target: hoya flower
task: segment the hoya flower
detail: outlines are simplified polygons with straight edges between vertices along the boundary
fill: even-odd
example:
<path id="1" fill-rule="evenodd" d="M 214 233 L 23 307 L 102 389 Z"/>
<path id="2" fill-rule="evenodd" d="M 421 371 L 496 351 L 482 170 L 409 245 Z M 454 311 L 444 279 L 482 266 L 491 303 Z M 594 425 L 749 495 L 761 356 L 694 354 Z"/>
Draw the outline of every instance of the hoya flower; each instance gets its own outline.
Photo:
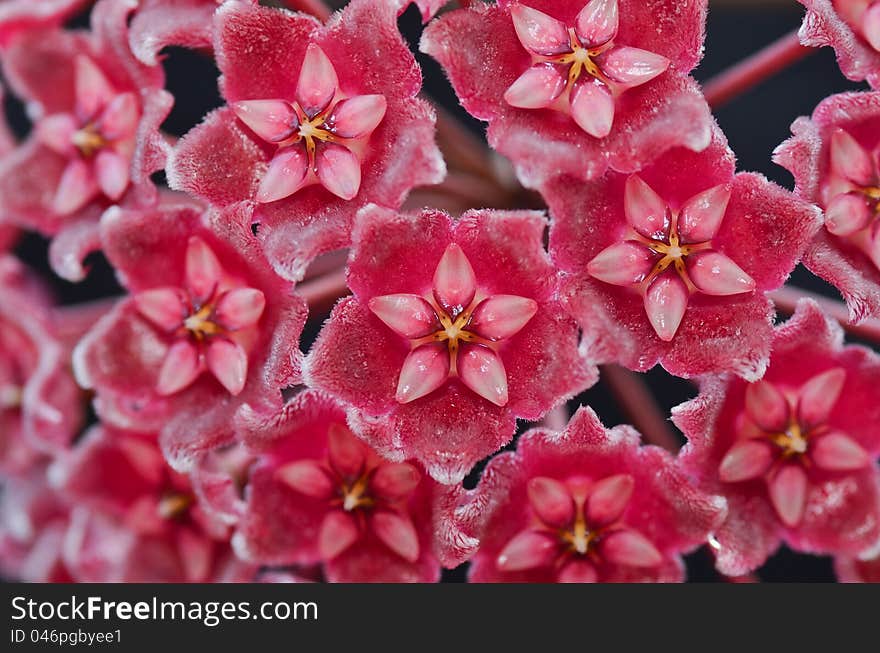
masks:
<path id="1" fill-rule="evenodd" d="M 880 404 L 875 400 L 880 376 L 880 357 L 863 347 L 843 345 L 842 329 L 823 315 L 815 303 L 803 300 L 792 319 L 775 330 L 770 366 L 762 380 L 750 384 L 734 377 L 716 376 L 702 379 L 700 396 L 674 409 L 672 418 L 690 440 L 680 461 L 706 491 L 721 494 L 728 499 L 729 513 L 724 525 L 715 532 L 717 564 L 722 574 L 739 575 L 755 569 L 783 542 L 797 551 L 856 556 L 880 542 L 880 486 L 875 462 L 880 452 Z"/>
<path id="2" fill-rule="evenodd" d="M 685 579 L 681 555 L 705 542 L 710 532 L 722 522 L 725 512 L 724 499 L 698 491 L 677 467 L 670 453 L 653 446 L 640 446 L 640 435 L 627 425 L 606 430 L 590 408 L 580 408 L 561 433 L 536 428 L 520 437 L 516 452 L 505 452 L 490 460 L 476 489 L 465 494 L 441 519 L 442 529 L 448 529 L 450 543 L 468 542 L 470 548 L 445 549 L 454 564 L 474 552 L 468 579 L 473 582 L 680 582 Z"/>
<path id="3" fill-rule="evenodd" d="M 92 11 L 92 30 L 88 32 L 51 29 L 29 31 L 16 38 L 2 56 L 3 70 L 12 91 L 26 103 L 35 127 L 26 141 L 0 162 L 0 209 L 6 217 L 56 239 L 51 259 L 59 275 L 76 281 L 86 274 L 79 262 L 90 250 L 98 248 L 96 220 L 105 207 L 121 202 L 142 205 L 154 202 L 156 190 L 149 176 L 164 165 L 167 145 L 157 130 L 171 108 L 172 96 L 163 90 L 164 76 L 160 67 L 146 67 L 135 60 L 128 50 L 126 19 L 136 4 L 129 0 L 101 0 Z"/>
<path id="4" fill-rule="evenodd" d="M 59 25 L 82 9 L 91 0 L 42 0 L 35 2 L 28 0 L 3 0 L 0 4 L 0 48 L 6 47 L 18 34 L 38 28 Z"/>
<path id="5" fill-rule="evenodd" d="M 73 576 L 80 582 L 215 582 L 250 579 L 256 568 L 235 559 L 229 547 L 229 529 L 200 508 L 187 477 L 173 471 L 164 460 L 154 436 L 95 427 L 70 451 L 54 462 L 48 473 L 52 485 L 75 504 L 65 542 L 66 563 Z"/>
<path id="6" fill-rule="evenodd" d="M 538 420 L 550 409 L 593 383 L 597 372 L 577 354 L 577 326 L 563 312 L 557 297 L 558 276 L 542 246 L 546 220 L 539 212 L 468 211 L 457 221 L 440 212 L 426 211 L 419 215 L 400 214 L 377 207 L 367 207 L 359 213 L 349 264 L 348 284 L 355 296 L 339 301 L 306 360 L 305 375 L 309 385 L 332 394 L 351 406 L 354 430 L 384 454 L 401 460 L 415 457 L 440 483 L 458 483 L 477 461 L 499 449 L 513 437 L 516 418 Z"/>
<path id="7" fill-rule="evenodd" d="M 37 451 L 54 452 L 68 445 L 77 433 L 83 419 L 84 403 L 69 366 L 70 346 L 63 340 L 56 322 L 48 293 L 17 259 L 8 254 L 0 255 L 0 470 L 4 474 L 21 474 L 31 468 L 40 458 Z"/>
<path id="8" fill-rule="evenodd" d="M 276 276 L 261 253 L 244 214 L 239 209 L 210 214 L 188 204 L 165 205 L 154 211 L 109 210 L 101 220 L 101 234 L 104 251 L 130 294 L 88 332 L 74 352 L 74 367 L 80 384 L 97 392 L 96 406 L 104 421 L 132 430 L 161 431 L 164 450 L 174 465 L 187 467 L 198 452 L 233 439 L 233 417 L 245 402 L 275 407 L 281 404 L 281 389 L 299 383 L 299 335 L 307 312 L 303 300 L 293 294 L 291 286 Z"/>
<path id="9" fill-rule="evenodd" d="M 880 4 L 874 0 L 798 0 L 807 10 L 799 35 L 801 43 L 806 46 L 819 47 L 829 46 L 834 49 L 840 69 L 848 79 L 855 81 L 866 80 L 874 88 L 880 80 Z"/>
<path id="10" fill-rule="evenodd" d="M 221 73 L 221 90 L 229 105 L 216 111 L 180 140 L 167 170 L 170 185 L 222 206 L 244 200 L 252 202 L 255 222 L 269 258 L 284 277 L 300 280 L 309 261 L 317 254 L 348 245 L 353 218 L 358 209 L 370 202 L 393 208 L 399 207 L 412 187 L 441 181 L 445 167 L 433 139 L 435 116 L 429 105 L 416 97 L 422 84 L 420 70 L 397 29 L 395 2 L 355 0 L 323 24 L 308 15 L 229 1 L 215 13 L 214 46 Z"/>
<path id="11" fill-rule="evenodd" d="M 491 145 L 514 162 L 521 180 L 527 187 L 538 188 L 548 179 L 564 174 L 587 180 L 602 175 L 607 168 L 631 173 L 672 146 L 684 146 L 698 151 L 710 144 L 711 114 L 695 82 L 686 76 L 701 57 L 706 5 L 702 0 L 646 2 L 635 0 L 500 0 L 493 4 L 472 3 L 471 8 L 450 12 L 432 23 L 425 31 L 420 48 L 443 65 L 464 107 L 475 117 L 489 122 L 488 137 Z"/>
<path id="12" fill-rule="evenodd" d="M 331 582 L 437 582 L 441 570 L 433 549 L 433 501 L 436 484 L 413 463 L 385 461 L 349 431 L 343 406 L 317 391 L 304 391 L 291 400 L 267 427 L 262 427 L 248 441 L 260 452 L 245 487 L 246 507 L 233 541 L 239 556 L 248 561 L 276 566 L 322 564 L 325 578 Z"/>
<path id="13" fill-rule="evenodd" d="M 160 61 L 159 52 L 167 46 L 176 46 L 202 50 L 210 50 L 212 46 L 212 21 L 214 13 L 224 0 L 142 0 L 132 18 L 130 25 L 129 40 L 132 52 L 142 62 L 147 65 L 155 65 Z"/>
<path id="14" fill-rule="evenodd" d="M 805 254 L 803 262 L 814 273 L 836 286 L 846 300 L 853 320 L 858 321 L 870 316 L 880 316 L 880 219 L 876 218 L 880 195 L 880 171 L 877 167 L 876 157 L 880 149 L 880 92 L 836 94 L 821 101 L 810 118 L 798 118 L 792 125 L 793 136 L 778 147 L 774 154 L 774 161 L 789 170 L 795 176 L 795 193 L 825 210 L 825 228 L 818 233 Z"/>
<path id="15" fill-rule="evenodd" d="M 619 362 L 635 370 L 646 370 L 658 363 L 675 375 L 690 376 L 713 371 L 732 371 L 751 379 L 761 376 L 769 355 L 773 308 L 765 293 L 782 285 L 819 225 L 818 210 L 757 174 L 734 174 L 734 158 L 719 131 L 710 147 L 700 154 L 676 147 L 635 175 L 610 173 L 603 179 L 585 183 L 564 177 L 547 184 L 544 191 L 553 219 L 550 237 L 550 251 L 557 265 L 569 274 L 564 292 L 568 308 L 582 326 L 586 345 L 597 360 Z"/>

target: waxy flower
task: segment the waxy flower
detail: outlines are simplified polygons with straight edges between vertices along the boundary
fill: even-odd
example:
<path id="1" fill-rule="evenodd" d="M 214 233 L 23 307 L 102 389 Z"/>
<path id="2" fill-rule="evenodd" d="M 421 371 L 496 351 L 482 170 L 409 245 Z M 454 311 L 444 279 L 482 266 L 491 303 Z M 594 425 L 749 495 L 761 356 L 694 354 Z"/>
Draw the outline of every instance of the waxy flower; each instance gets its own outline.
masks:
<path id="1" fill-rule="evenodd" d="M 443 551 L 452 564 L 476 552 L 472 557 L 469 579 L 475 582 L 678 582 L 685 578 L 681 555 L 699 546 L 724 518 L 724 499 L 699 492 L 676 466 L 671 455 L 655 446 L 639 447 L 640 435 L 627 425 L 606 431 L 590 408 L 580 408 L 561 434 L 535 428 L 519 439 L 515 453 L 502 453 L 490 461 L 476 489 L 467 493 L 443 515 L 440 522 L 450 544 L 467 543 L 466 547 L 448 546 Z"/>
<path id="2" fill-rule="evenodd" d="M 857 321 L 870 316 L 880 316 L 880 203 L 880 174 L 876 159 L 880 146 L 880 92 L 834 94 L 822 101 L 810 118 L 798 118 L 792 125 L 793 136 L 778 147 L 774 154 L 774 161 L 789 170 L 795 176 L 795 194 L 825 209 L 825 228 L 818 233 L 805 254 L 803 262 L 811 271 L 836 286 L 847 301 L 852 319 Z"/>
<path id="3" fill-rule="evenodd" d="M 441 570 L 433 549 L 433 501 L 436 484 L 411 463 L 385 461 L 349 431 L 342 406 L 319 392 L 305 391 L 297 395 L 278 414 L 249 437 L 245 430 L 245 438 L 260 453 L 245 487 L 246 506 L 232 543 L 243 560 L 270 565 L 303 565 L 322 564 L 325 578 L 331 582 L 437 582 Z"/>
<path id="4" fill-rule="evenodd" d="M 420 47 L 443 65 L 464 107 L 474 116 L 489 122 L 489 144 L 513 160 L 523 184 L 537 189 L 549 179 L 563 173 L 587 180 L 602 175 L 607 168 L 632 173 L 673 145 L 702 150 L 711 142 L 711 116 L 695 83 L 686 76 L 701 56 L 706 3 L 701 1 L 644 3 L 636 0 L 532 0 L 521 2 L 501 0 L 496 4 L 475 3 L 468 9 L 451 12 L 432 23 L 426 30 Z"/>
<path id="5" fill-rule="evenodd" d="M 874 88 L 880 81 L 880 4 L 874 0 L 798 0 L 807 10 L 799 35 L 801 43 L 806 46 L 819 47 L 829 46 L 834 49 L 840 69 L 847 78 L 856 81 L 866 80 Z"/>
<path id="6" fill-rule="evenodd" d="M 31 30 L 17 37 L 2 55 L 4 71 L 13 92 L 26 102 L 35 125 L 31 137 L 0 163 L 0 209 L 6 218 L 59 239 L 53 244 L 52 263 L 59 275 L 78 281 L 85 273 L 80 262 L 89 251 L 98 248 L 97 219 L 104 208 L 124 200 L 128 204 L 146 205 L 155 201 L 156 191 L 149 175 L 163 167 L 168 146 L 157 130 L 171 108 L 172 96 L 163 90 L 164 76 L 160 67 L 144 67 L 128 51 L 126 19 L 136 4 L 127 0 L 101 0 L 92 11 L 92 31 L 88 33 L 55 29 Z"/>
<path id="7" fill-rule="evenodd" d="M 270 260 L 282 276 L 301 279 L 310 260 L 317 254 L 348 245 L 353 219 L 358 209 L 370 202 L 396 209 L 414 186 L 440 182 L 445 166 L 433 140 L 434 111 L 417 96 L 421 86 L 420 70 L 397 29 L 395 2 L 355 0 L 323 26 L 311 16 L 229 1 L 216 12 L 214 24 L 216 58 L 222 74 L 221 89 L 229 105 L 212 113 L 179 141 L 167 171 L 170 185 L 221 206 L 244 200 L 254 202 L 253 222 Z"/>
<path id="8" fill-rule="evenodd" d="M 880 404 L 875 400 L 880 376 L 880 356 L 858 346 L 844 346 L 841 328 L 824 316 L 816 304 L 803 300 L 791 320 L 777 328 L 769 367 L 763 379 L 750 384 L 740 379 L 724 376 L 703 378 L 699 397 L 673 410 L 673 419 L 691 441 L 681 455 L 681 462 L 706 491 L 722 494 L 728 499 L 729 515 L 723 526 L 715 532 L 717 565 L 722 574 L 739 575 L 759 567 L 782 541 L 798 551 L 856 556 L 880 542 L 880 486 L 875 461 L 880 451 Z"/>
<path id="9" fill-rule="evenodd" d="M 349 284 L 355 295 L 338 303 L 307 359 L 305 373 L 309 385 L 331 393 L 351 406 L 353 429 L 382 453 L 400 459 L 417 458 L 434 478 L 445 483 L 458 483 L 477 461 L 509 442 L 515 430 L 515 418 L 536 420 L 557 404 L 592 384 L 596 371 L 578 356 L 575 323 L 565 316 L 557 299 L 558 278 L 542 245 L 546 219 L 537 212 L 470 211 L 456 221 L 441 212 L 427 211 L 419 215 L 402 215 L 377 207 L 367 207 L 359 214 L 349 266 Z"/>
<path id="10" fill-rule="evenodd" d="M 75 505 L 65 539 L 65 562 L 72 575 L 80 582 L 222 582 L 250 580 L 257 568 L 234 558 L 229 545 L 230 529 L 201 508 L 186 477 L 173 471 L 163 459 L 154 436 L 95 427 L 69 452 L 54 462 L 48 473 L 52 485 Z"/>
<path id="11" fill-rule="evenodd" d="M 715 371 L 733 371 L 748 378 L 758 378 L 766 365 L 773 314 L 772 305 L 763 293 L 781 286 L 819 225 L 818 210 L 757 175 L 734 172 L 734 158 L 719 131 L 710 147 L 700 154 L 676 147 L 634 176 L 612 173 L 600 180 L 584 183 L 563 176 L 543 188 L 553 219 L 550 237 L 551 256 L 569 276 L 564 291 L 568 308 L 583 328 L 588 349 L 597 360 L 619 362 L 633 369 L 647 370 L 659 362 L 674 375 L 689 376 Z"/>
<path id="12" fill-rule="evenodd" d="M 79 384 L 97 391 L 96 406 L 104 421 L 133 430 L 162 431 L 162 442 L 169 459 L 177 466 L 188 466 L 194 453 L 233 438 L 232 418 L 245 402 L 276 409 L 281 403 L 281 389 L 299 383 L 299 337 L 307 307 L 266 263 L 251 232 L 246 211 L 236 210 L 206 214 L 198 207 L 185 204 L 164 206 L 155 211 L 108 210 L 100 223 L 104 251 L 119 273 L 123 284 L 131 292 L 82 339 L 75 352 L 74 363 Z M 161 256 L 164 264 L 156 267 L 155 256 Z"/>

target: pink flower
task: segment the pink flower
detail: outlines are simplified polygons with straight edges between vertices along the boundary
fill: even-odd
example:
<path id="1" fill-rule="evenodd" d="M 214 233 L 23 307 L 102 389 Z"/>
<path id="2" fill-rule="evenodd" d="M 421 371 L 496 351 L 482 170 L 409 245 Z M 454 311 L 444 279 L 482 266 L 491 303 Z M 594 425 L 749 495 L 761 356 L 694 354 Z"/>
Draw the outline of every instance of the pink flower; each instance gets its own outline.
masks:
<path id="1" fill-rule="evenodd" d="M 367 207 L 359 214 L 349 266 L 349 284 L 355 295 L 338 303 L 306 360 L 305 373 L 309 385 L 333 394 L 351 406 L 353 429 L 385 455 L 399 459 L 416 458 L 437 481 L 457 484 L 475 463 L 510 441 L 515 429 L 515 418 L 533 420 L 594 382 L 597 372 L 578 355 L 575 323 L 565 316 L 557 299 L 558 278 L 543 247 L 544 217 L 538 212 L 468 211 L 457 222 L 441 212 L 427 211 L 419 215 L 402 215 L 377 207 Z"/>
<path id="2" fill-rule="evenodd" d="M 62 339 L 46 289 L 11 255 L 0 255 L 0 470 L 5 474 L 23 474 L 40 460 L 39 451 L 55 452 L 68 445 L 77 433 L 84 416 L 84 401 L 75 383 L 69 365 L 70 345 Z"/>
<path id="3" fill-rule="evenodd" d="M 531 0 L 522 3 L 501 0 L 496 4 L 474 3 L 470 9 L 451 12 L 432 23 L 426 30 L 420 47 L 443 65 L 464 107 L 476 117 L 489 122 L 489 144 L 514 161 L 521 181 L 528 187 L 538 188 L 549 179 L 563 173 L 587 180 L 602 175 L 607 168 L 631 173 L 672 146 L 685 146 L 698 151 L 710 144 L 712 118 L 696 84 L 687 75 L 701 56 L 706 5 L 703 1 L 645 3 L 634 0 Z"/>
<path id="4" fill-rule="evenodd" d="M 538 429 L 527 432 L 518 441 L 516 453 L 502 453 L 490 461 L 476 489 L 465 494 L 441 519 L 442 529 L 448 531 L 448 542 L 469 544 L 464 547 L 445 547 L 444 554 L 452 564 L 473 554 L 469 578 L 473 582 L 679 582 L 685 579 L 681 555 L 699 546 L 725 517 L 724 499 L 699 492 L 681 473 L 668 453 L 654 446 L 639 447 L 640 435 L 627 425 L 606 430 L 590 408 L 580 408 L 561 434 Z"/>
<path id="5" fill-rule="evenodd" d="M 199 208 L 186 204 L 165 206 L 153 211 L 109 210 L 100 222 L 104 251 L 132 295 L 124 299 L 83 338 L 73 356 L 79 384 L 97 391 L 96 406 L 104 421 L 132 430 L 161 431 L 163 448 L 174 466 L 188 466 L 197 452 L 233 439 L 233 417 L 245 402 L 275 410 L 281 402 L 281 389 L 299 383 L 300 354 L 297 345 L 306 312 L 304 300 L 292 294 L 290 285 L 277 277 L 263 257 L 248 224 L 246 212 L 235 207 L 222 213 L 203 214 Z M 162 257 L 162 266 L 155 265 L 157 255 Z"/>
<path id="6" fill-rule="evenodd" d="M 430 106 L 416 97 L 421 87 L 420 70 L 396 28 L 396 3 L 355 0 L 323 26 L 309 16 L 235 2 L 225 3 L 215 16 L 215 49 L 222 76 L 221 89 L 230 106 L 214 112 L 179 142 L 168 168 L 169 184 L 220 206 L 243 200 L 255 201 L 253 220 L 269 257 L 283 277 L 300 279 L 309 261 L 317 254 L 348 245 L 354 213 L 369 202 L 397 209 L 413 186 L 440 182 L 445 168 L 433 140 L 434 115 Z"/>
<path id="7" fill-rule="evenodd" d="M 2 56 L 5 74 L 13 91 L 28 104 L 35 125 L 31 136 L 15 151 L 0 161 L 0 211 L 21 225 L 58 238 L 53 247 L 52 261 L 61 276 L 79 281 L 85 274 L 80 262 L 89 251 L 98 248 L 96 222 L 103 208 L 121 202 L 143 205 L 155 202 L 157 192 L 149 176 L 164 166 L 167 146 L 157 129 L 170 110 L 173 98 L 163 90 L 164 76 L 161 68 L 141 66 L 128 51 L 126 21 L 135 4 L 127 0 L 101 0 L 92 11 L 92 29 L 90 33 L 54 29 L 29 31 L 16 38 Z"/>
<path id="8" fill-rule="evenodd" d="M 357 439 L 348 429 L 342 407 L 321 393 L 306 391 L 297 395 L 271 422 L 271 426 L 251 435 L 250 441 L 261 451 L 245 490 L 247 505 L 233 541 L 239 555 L 245 560 L 272 565 L 309 565 L 322 562 L 325 578 L 331 582 L 437 582 L 441 570 L 433 550 L 432 502 L 436 484 L 411 463 L 386 461 Z"/>
<path id="9" fill-rule="evenodd" d="M 209 51 L 212 47 L 212 22 L 214 13 L 225 0 L 142 0 L 132 18 L 130 25 L 129 40 L 132 52 L 142 62 L 147 65 L 155 65 L 161 60 L 160 51 L 167 46 L 176 46 Z"/>
<path id="10" fill-rule="evenodd" d="M 804 256 L 804 264 L 813 272 L 836 286 L 847 301 L 852 319 L 858 321 L 870 316 L 880 316 L 880 223 L 875 214 L 880 196 L 880 175 L 875 158 L 880 150 L 880 92 L 834 94 L 822 101 L 810 118 L 798 118 L 792 125 L 793 136 L 778 147 L 774 154 L 774 161 L 789 170 L 795 176 L 795 194 L 825 209 L 825 228 L 818 233 Z"/>
<path id="11" fill-rule="evenodd" d="M 739 575 L 759 567 L 782 541 L 798 551 L 855 556 L 880 543 L 880 486 L 874 462 L 880 453 L 880 407 L 875 398 L 880 377 L 880 356 L 858 346 L 844 346 L 841 328 L 826 318 L 814 302 L 802 300 L 793 318 L 775 331 L 771 362 L 763 380 L 750 384 L 732 377 L 706 377 L 701 383 L 699 397 L 672 410 L 674 420 L 691 441 L 681 455 L 681 462 L 705 490 L 727 496 L 730 510 L 725 524 L 715 532 L 717 564 L 722 574 Z"/>
<path id="12" fill-rule="evenodd" d="M 60 25 L 89 3 L 89 0 L 42 0 L 35 2 L 28 0 L 4 0 L 0 5 L 0 48 L 4 48 L 19 34 L 38 28 Z"/>
<path id="13" fill-rule="evenodd" d="M 619 362 L 633 369 L 647 370 L 659 362 L 674 375 L 689 376 L 715 371 L 732 371 L 751 379 L 759 377 L 766 365 L 773 315 L 772 304 L 763 294 L 782 285 L 818 226 L 818 211 L 757 174 L 734 174 L 734 158 L 719 131 L 710 147 L 700 154 L 676 147 L 634 176 L 612 173 L 600 180 L 584 183 L 563 177 L 544 186 L 553 219 L 549 245 L 555 261 L 569 275 L 564 292 L 567 305 L 582 327 L 589 352 L 598 360 Z"/>
<path id="14" fill-rule="evenodd" d="M 111 430 L 97 426 L 74 449 L 54 463 L 48 474 L 54 487 L 74 503 L 70 526 L 65 536 L 66 564 L 78 582 L 219 582 L 251 579 L 257 568 L 235 559 L 229 547 L 229 528 L 201 509 L 186 477 L 173 471 L 165 462 L 153 436 Z"/>
<path id="15" fill-rule="evenodd" d="M 874 0 L 798 0 L 807 10 L 799 35 L 801 43 L 806 46 L 818 47 L 831 46 L 835 51 L 841 71 L 849 79 L 855 81 L 867 80 L 872 87 L 876 87 L 880 77 L 880 5 Z"/>

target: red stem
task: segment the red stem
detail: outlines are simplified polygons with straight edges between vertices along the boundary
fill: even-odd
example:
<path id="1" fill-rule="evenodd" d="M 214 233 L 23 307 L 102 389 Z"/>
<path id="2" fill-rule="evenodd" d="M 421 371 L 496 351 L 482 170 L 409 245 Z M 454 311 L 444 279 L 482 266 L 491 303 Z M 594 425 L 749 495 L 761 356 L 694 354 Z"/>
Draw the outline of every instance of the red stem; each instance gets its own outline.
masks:
<path id="1" fill-rule="evenodd" d="M 639 374 L 617 365 L 612 364 L 603 366 L 601 372 L 601 380 L 606 382 L 619 405 L 624 411 L 634 426 L 648 442 L 662 447 L 674 453 L 680 449 L 680 441 L 670 424 L 666 415 L 661 409 Z"/>
<path id="2" fill-rule="evenodd" d="M 798 61 L 815 50 L 800 45 L 797 31 L 793 31 L 724 71 L 706 82 L 703 89 L 707 101 L 712 108 L 716 109 Z"/>
<path id="3" fill-rule="evenodd" d="M 769 294 L 774 302 L 778 311 L 790 315 L 794 313 L 798 300 L 805 298 L 815 300 L 823 310 L 840 324 L 849 334 L 880 344 L 880 319 L 869 318 L 857 324 L 851 323 L 848 309 L 844 303 L 792 286 L 785 286 Z"/>

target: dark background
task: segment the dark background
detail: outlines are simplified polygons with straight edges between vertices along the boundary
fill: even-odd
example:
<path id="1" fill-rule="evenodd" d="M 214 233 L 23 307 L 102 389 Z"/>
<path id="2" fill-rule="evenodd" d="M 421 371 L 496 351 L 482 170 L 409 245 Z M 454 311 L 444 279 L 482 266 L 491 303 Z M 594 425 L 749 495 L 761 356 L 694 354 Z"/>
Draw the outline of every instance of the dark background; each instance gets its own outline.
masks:
<path id="1" fill-rule="evenodd" d="M 718 110 L 716 116 L 738 158 L 739 170 L 757 171 L 788 188 L 792 187 L 790 174 L 770 161 L 771 151 L 789 135 L 789 125 L 797 116 L 810 114 L 816 105 L 829 94 L 865 87 L 847 81 L 840 72 L 830 49 L 817 50 L 798 63 Z M 799 26 L 804 9 L 793 0 L 786 2 L 736 3 L 711 1 L 705 57 L 694 75 L 702 82 Z M 211 59 L 201 54 L 180 49 L 170 49 L 166 59 L 167 87 L 176 97 L 176 105 L 163 127 L 172 134 L 181 135 L 198 123 L 207 111 L 222 104 L 216 85 L 217 71 Z M 47 240 L 31 233 L 23 238 L 16 253 L 46 278 L 62 304 L 75 303 L 121 293 L 108 264 L 99 253 L 88 258 L 92 270 L 84 283 L 70 284 L 52 276 L 47 264 Z M 413 6 L 402 16 L 400 24 L 423 68 L 426 93 L 453 112 L 476 133 L 483 135 L 483 124 L 469 117 L 458 105 L 451 88 L 437 63 L 416 51 L 422 20 Z M 834 581 L 830 558 L 795 554 L 783 548 L 757 574 L 765 581 Z M 696 393 L 691 383 L 671 376 L 658 367 L 644 376 L 662 408 L 667 411 Z M 608 426 L 629 421 L 615 403 L 607 387 L 602 382 L 572 402 L 572 408 L 579 404 L 590 404 Z M 705 549 L 687 557 L 689 579 L 693 581 L 719 581 Z M 7 96 L 4 109 L 17 134 L 25 135 L 30 127 L 22 107 L 15 99 Z M 790 280 L 796 285 L 836 297 L 835 291 L 800 267 Z M 302 349 L 307 350 L 325 316 L 315 314 L 303 336 Z M 465 568 L 444 572 L 444 581 L 459 582 L 465 579 Z M 75 26 L 87 26 L 87 18 L 82 15 L 71 23 Z M 465 482 L 470 486 L 478 479 L 479 467 Z"/>

